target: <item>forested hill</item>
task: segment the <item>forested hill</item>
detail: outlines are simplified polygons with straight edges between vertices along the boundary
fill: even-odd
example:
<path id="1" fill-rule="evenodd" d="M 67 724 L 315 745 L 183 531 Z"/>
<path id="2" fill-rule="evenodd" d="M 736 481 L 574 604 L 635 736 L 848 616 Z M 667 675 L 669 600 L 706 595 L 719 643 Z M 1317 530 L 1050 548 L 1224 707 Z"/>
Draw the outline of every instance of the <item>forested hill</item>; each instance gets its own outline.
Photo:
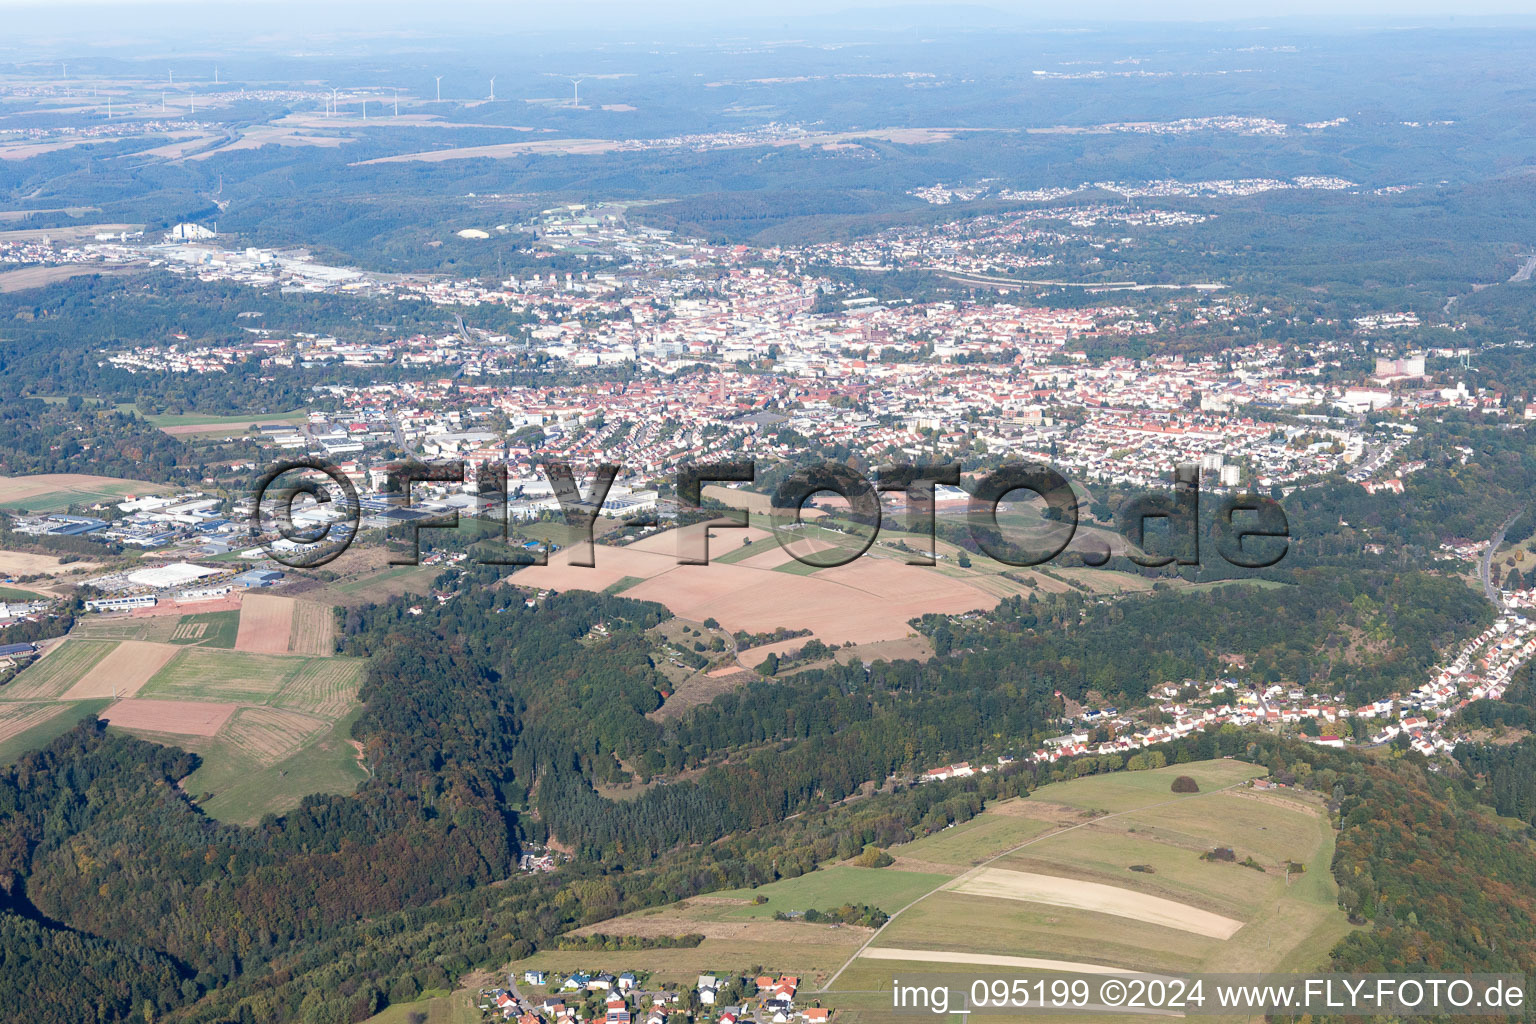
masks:
<path id="1" fill-rule="evenodd" d="M 858 853 L 867 842 L 898 843 L 977 813 L 985 799 L 1031 789 L 1039 779 L 1027 768 L 956 783 L 883 787 L 875 796 L 841 804 L 864 783 L 984 751 L 992 736 L 1034 741 L 1060 714 L 1056 670 L 1029 661 L 1037 639 L 1018 605 L 984 646 L 928 662 L 840 666 L 753 685 L 664 726 L 646 717 L 662 700 L 645 630 L 667 617 L 661 606 L 601 594 L 554 594 L 530 604 L 525 590 L 454 572 L 437 582 L 457 596 L 412 616 L 407 599 L 352 612 L 346 624 L 348 649 L 372 656 L 355 733 L 373 773 L 354 796 L 311 796 L 295 811 L 248 829 L 208 820 L 177 787 L 196 757 L 86 724 L 0 775 L 0 957 L 0 1001 L 26 1000 L 41 1024 L 84 1020 L 345 1024 L 479 967 L 499 967 L 574 927 L 715 888 L 764 882 Z M 1346 906 L 1374 926 L 1339 951 L 1341 965 L 1393 965 L 1433 956 L 1436 967 L 1536 965 L 1536 937 L 1525 909 L 1536 904 L 1536 865 L 1524 837 L 1489 824 L 1467 788 L 1430 774 L 1414 757 L 1383 766 L 1228 728 L 1168 750 L 1169 759 L 1243 755 L 1330 795 L 1342 822 L 1338 861 Z M 693 768 L 692 776 L 620 804 L 601 799 L 592 783 L 620 777 L 620 761 L 657 771 Z M 554 838 L 578 856 L 555 873 L 528 876 L 515 870 L 520 844 Z M 1256 623 L 1266 606 L 1256 601 L 1231 613 Z M 1092 758 L 1080 770 L 1117 770 L 1119 764 Z M 1489 903 L 1484 877 L 1499 878 L 1498 903 Z M 1115 645 L 1111 657 L 1139 658 L 1134 645 Z"/>

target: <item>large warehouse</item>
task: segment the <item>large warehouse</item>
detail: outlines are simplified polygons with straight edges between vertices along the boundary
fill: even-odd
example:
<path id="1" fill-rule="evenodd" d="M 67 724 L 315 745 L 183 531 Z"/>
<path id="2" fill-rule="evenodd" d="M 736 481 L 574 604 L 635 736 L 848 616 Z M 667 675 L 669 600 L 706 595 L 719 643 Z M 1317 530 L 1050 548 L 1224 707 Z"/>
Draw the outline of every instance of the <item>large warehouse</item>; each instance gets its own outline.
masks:
<path id="1" fill-rule="evenodd" d="M 183 562 L 179 562 L 151 568 L 138 570 L 128 574 L 126 578 L 131 584 L 158 589 L 166 589 L 185 585 L 205 577 L 218 574 L 221 570 Z"/>

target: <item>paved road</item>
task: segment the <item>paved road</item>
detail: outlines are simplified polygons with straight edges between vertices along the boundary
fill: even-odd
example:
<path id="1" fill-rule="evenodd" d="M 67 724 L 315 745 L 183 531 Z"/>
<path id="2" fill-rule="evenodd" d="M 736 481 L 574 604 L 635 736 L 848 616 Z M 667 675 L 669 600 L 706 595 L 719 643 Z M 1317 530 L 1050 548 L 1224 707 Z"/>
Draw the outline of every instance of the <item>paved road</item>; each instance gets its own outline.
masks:
<path id="1" fill-rule="evenodd" d="M 1533 273 L 1536 273 L 1536 255 L 1529 255 L 1525 264 L 1509 279 L 1511 283 L 1523 282 L 1531 280 Z"/>
<path id="2" fill-rule="evenodd" d="M 1498 548 L 1503 542 L 1507 530 L 1524 511 L 1524 505 L 1503 523 L 1492 539 L 1482 559 L 1480 571 L 1481 579 L 1486 598 L 1498 608 L 1503 608 L 1496 583 L 1491 576 L 1492 561 Z"/>

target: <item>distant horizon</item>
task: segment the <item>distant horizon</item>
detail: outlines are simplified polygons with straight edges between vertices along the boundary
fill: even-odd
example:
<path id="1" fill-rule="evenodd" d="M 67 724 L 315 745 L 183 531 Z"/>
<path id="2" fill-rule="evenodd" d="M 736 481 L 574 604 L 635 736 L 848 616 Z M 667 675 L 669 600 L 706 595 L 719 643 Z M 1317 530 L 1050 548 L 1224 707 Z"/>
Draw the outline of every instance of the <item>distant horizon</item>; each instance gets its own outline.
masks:
<path id="1" fill-rule="evenodd" d="M 1044 26 L 1196 22 L 1250 26 L 1266 21 L 1331 23 L 1368 22 L 1392 24 L 1419 19 L 1453 22 L 1511 18 L 1536 21 L 1536 12 L 1524 0 L 1471 0 L 1466 4 L 1443 0 L 1281 0 L 1249 5 L 1239 12 L 1220 0 L 1171 0 L 1152 6 L 1128 0 L 1086 0 L 1064 15 L 1059 6 L 1038 0 L 991 0 L 987 2 L 946 4 L 923 0 L 838 0 L 832 8 L 811 0 L 778 0 L 768 9 L 743 12 L 693 0 L 672 0 L 640 6 L 615 0 L 596 0 L 555 8 L 518 8 L 476 0 L 463 0 L 427 10 L 401 1 L 376 3 L 363 0 L 337 0 L 321 10 L 294 0 L 0 0 L 0 9 L 39 15 L 90 9 L 104 13 L 126 14 L 195 6 L 205 16 L 258 14 L 262 10 L 303 8 L 314 18 L 369 11 L 375 19 L 353 23 L 363 34 L 388 29 L 381 22 L 399 18 L 431 24 L 463 18 L 493 17 L 504 22 L 521 22 L 545 28 L 561 26 L 599 32 L 621 24 L 764 25 L 782 19 L 841 23 L 862 13 L 905 14 L 938 25 L 952 18 L 958 28 L 969 22 L 1026 20 Z M 868 26 L 876 30 L 900 27 L 882 24 Z M 604 20 L 598 26 L 589 21 L 597 15 Z M 88 30 L 76 20 L 72 27 Z"/>

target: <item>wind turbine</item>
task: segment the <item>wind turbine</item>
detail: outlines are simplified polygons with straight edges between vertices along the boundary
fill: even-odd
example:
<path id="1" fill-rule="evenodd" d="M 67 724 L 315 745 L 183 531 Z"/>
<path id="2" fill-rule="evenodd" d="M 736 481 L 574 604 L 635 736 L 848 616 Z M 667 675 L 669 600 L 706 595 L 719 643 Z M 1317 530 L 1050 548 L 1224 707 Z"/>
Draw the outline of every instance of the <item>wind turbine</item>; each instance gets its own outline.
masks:
<path id="1" fill-rule="evenodd" d="M 394 87 L 394 116 L 398 117 L 398 87 Z"/>
<path id="2" fill-rule="evenodd" d="M 491 76 L 490 81 L 490 89 L 489 100 L 494 101 L 495 98 L 494 91 L 495 76 Z"/>
<path id="3" fill-rule="evenodd" d="M 333 117 L 337 109 L 337 96 L 338 90 L 333 87 L 331 101 L 331 113 Z"/>
<path id="4" fill-rule="evenodd" d="M 168 70 L 169 82 L 170 85 L 174 86 L 174 70 Z"/>
<path id="5" fill-rule="evenodd" d="M 189 93 L 190 114 L 195 115 L 195 93 Z"/>
<path id="6" fill-rule="evenodd" d="M 107 118 L 111 119 L 112 117 L 111 98 L 110 95 L 107 98 Z"/>
<path id="7" fill-rule="evenodd" d="M 573 106 L 579 106 L 579 86 L 585 79 L 571 79 L 573 86 Z"/>
<path id="8" fill-rule="evenodd" d="M 219 79 L 219 73 L 217 67 L 215 67 L 214 72 L 214 84 L 220 84 Z"/>
<path id="9" fill-rule="evenodd" d="M 162 114 L 167 113 L 166 97 L 166 93 L 162 91 Z"/>
<path id="10" fill-rule="evenodd" d="M 436 98 L 437 102 L 441 102 L 441 93 L 440 86 L 442 75 L 438 75 L 436 78 Z"/>
<path id="11" fill-rule="evenodd" d="M 67 80 L 67 63 L 61 63 L 62 75 L 63 79 Z"/>

